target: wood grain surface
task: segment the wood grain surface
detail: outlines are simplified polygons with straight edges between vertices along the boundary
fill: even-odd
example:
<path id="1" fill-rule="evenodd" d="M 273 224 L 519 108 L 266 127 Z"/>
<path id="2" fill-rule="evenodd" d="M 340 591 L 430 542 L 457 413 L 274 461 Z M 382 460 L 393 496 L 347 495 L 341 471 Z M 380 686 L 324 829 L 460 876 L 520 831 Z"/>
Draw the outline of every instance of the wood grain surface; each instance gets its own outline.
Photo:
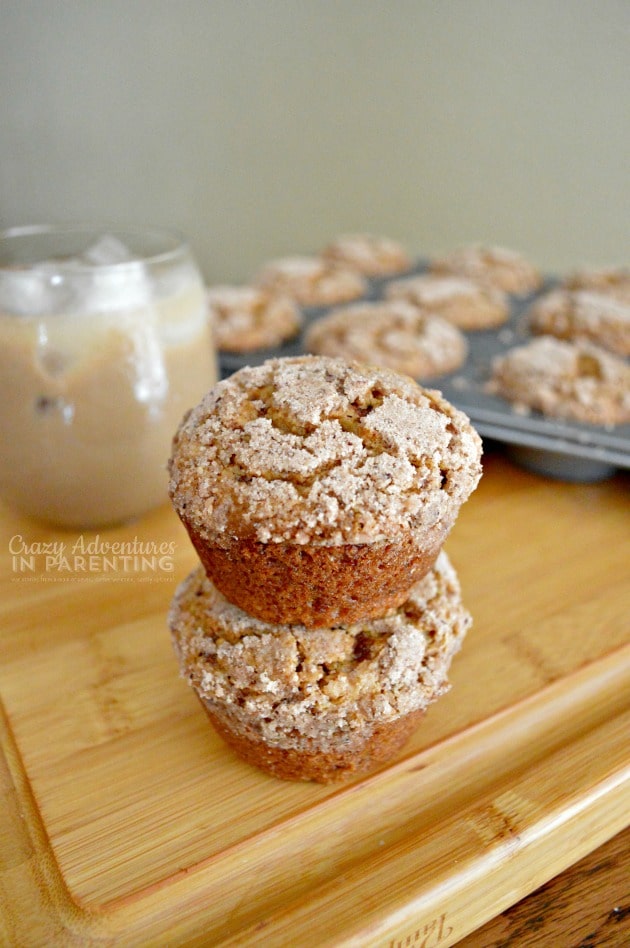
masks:
<path id="1" fill-rule="evenodd" d="M 556 948 L 619 948 L 630 945 L 630 829 L 626 829 L 557 877 L 458 943 L 461 948 L 536 948 L 546 945 Z"/>
<path id="2" fill-rule="evenodd" d="M 452 945 L 624 829 L 630 809 L 630 586 L 630 510 L 627 474 L 590 486 L 555 482 L 526 473 L 492 453 L 485 458 L 483 482 L 461 514 L 447 545 L 475 624 L 452 670 L 453 690 L 436 704 L 396 762 L 371 777 L 335 787 L 282 783 L 239 762 L 208 726 L 191 692 L 179 679 L 164 620 L 175 585 L 195 564 L 194 554 L 173 514 L 166 508 L 123 528 L 80 535 L 59 532 L 2 511 L 0 698 L 0 790 L 0 943 L 10 945 L 186 944 L 319 945 Z M 72 558 L 95 542 L 167 545 L 162 565 L 148 571 L 139 559 L 105 573 L 103 552 L 90 562 Z M 68 563 L 50 560 L 36 543 L 63 543 Z"/>

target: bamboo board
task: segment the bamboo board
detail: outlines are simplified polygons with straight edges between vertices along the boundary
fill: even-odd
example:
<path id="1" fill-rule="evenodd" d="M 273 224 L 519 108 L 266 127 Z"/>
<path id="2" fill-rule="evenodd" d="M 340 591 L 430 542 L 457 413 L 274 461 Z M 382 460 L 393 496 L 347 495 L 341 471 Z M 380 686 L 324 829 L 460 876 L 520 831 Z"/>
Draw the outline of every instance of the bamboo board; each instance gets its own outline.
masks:
<path id="1" fill-rule="evenodd" d="M 213 733 L 189 688 L 179 679 L 164 620 L 174 585 L 195 565 L 194 554 L 168 508 L 124 528 L 100 533 L 101 540 L 174 544 L 162 571 L 147 575 L 135 565 L 129 575 L 59 574 L 39 552 L 30 563 L 2 554 L 0 658 L 0 785 L 5 805 L 0 808 L 0 944 L 31 945 L 407 945 L 446 948 L 626 826 L 630 812 L 630 511 L 627 475 L 593 486 L 561 484 L 530 475 L 490 454 L 479 490 L 464 508 L 447 546 L 475 624 L 451 671 L 452 691 L 430 709 L 422 726 L 394 764 L 367 778 L 331 787 L 280 782 L 240 763 Z M 78 535 L 57 533 L 4 511 L 0 520 L 3 538 L 74 543 Z"/>

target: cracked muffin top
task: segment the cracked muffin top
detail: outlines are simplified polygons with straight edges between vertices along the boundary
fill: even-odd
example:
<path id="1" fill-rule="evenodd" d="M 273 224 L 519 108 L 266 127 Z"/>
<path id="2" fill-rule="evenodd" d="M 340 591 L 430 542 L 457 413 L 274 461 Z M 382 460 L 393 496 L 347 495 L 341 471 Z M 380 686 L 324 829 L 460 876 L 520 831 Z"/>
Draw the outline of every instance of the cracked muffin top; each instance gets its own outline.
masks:
<path id="1" fill-rule="evenodd" d="M 626 303 L 630 303 L 630 268 L 610 266 L 592 269 L 584 269 L 572 272 L 563 282 L 563 286 L 570 290 L 587 290 L 612 296 Z"/>
<path id="2" fill-rule="evenodd" d="M 288 296 L 303 306 L 325 306 L 352 300 L 364 295 L 369 288 L 364 276 L 355 269 L 346 264 L 316 256 L 301 256 L 297 255 L 270 261 L 260 270 L 255 283 L 268 291 Z"/>
<path id="3" fill-rule="evenodd" d="M 323 355 L 338 356 L 387 367 L 414 377 L 426 379 L 453 371 L 465 361 L 468 349 L 465 336 L 457 327 L 446 320 L 422 310 L 405 300 L 396 299 L 387 301 L 361 303 L 334 310 L 311 324 L 305 336 L 305 345 L 308 351 Z"/>
<path id="4" fill-rule="evenodd" d="M 538 289 L 542 282 L 541 273 L 521 254 L 508 248 L 482 244 L 474 244 L 469 246 L 461 247 L 444 256 L 431 261 L 431 270 L 436 273 L 446 273 L 457 274 L 488 283 L 507 293 L 517 295 L 526 295 Z"/>
<path id="5" fill-rule="evenodd" d="M 217 348 L 221 351 L 243 352 L 277 345 L 297 334 L 302 322 L 302 315 L 295 301 L 288 297 L 272 295 L 259 288 L 248 286 L 219 285 L 207 288 L 206 298 Z"/>
<path id="6" fill-rule="evenodd" d="M 548 415 L 595 424 L 612 425 L 630 422 L 630 367 L 624 360 L 585 340 L 566 341 L 543 335 L 524 345 L 510 350 L 494 362 L 488 390 L 502 396 L 513 403 L 516 411 L 522 414 L 532 407 Z"/>
<path id="7" fill-rule="evenodd" d="M 383 618 L 321 629 L 309 629 L 299 625 L 273 625 L 257 620 L 227 601 L 199 568 L 179 586 L 170 611 L 169 623 L 182 674 L 203 698 L 232 707 L 235 714 L 255 719 L 266 740 L 276 742 L 287 735 L 327 738 L 341 728 L 356 728 L 373 721 L 386 720 L 423 708 L 447 689 L 447 673 L 453 654 L 458 651 L 472 620 L 462 603 L 458 578 L 446 554 L 442 551 L 430 572 L 410 590 L 406 602 Z"/>
<path id="8" fill-rule="evenodd" d="M 550 334 L 560 338 L 575 339 L 583 338 L 623 356 L 630 356 L 630 295 L 627 301 L 620 296 L 595 290 L 570 290 L 559 288 L 551 291 L 537 300 L 530 309 L 528 315 L 531 330 L 538 334 Z"/>
<path id="9" fill-rule="evenodd" d="M 506 293 L 490 284 L 479 283 L 469 277 L 458 275 L 443 275 L 430 273 L 400 279 L 391 282 L 386 289 L 385 294 L 388 299 L 404 299 L 423 309 L 447 319 L 461 329 L 489 328 L 500 325 L 506 321 L 509 315 L 509 310 Z"/>
<path id="10" fill-rule="evenodd" d="M 398 539 L 409 530 L 421 532 L 454 519 L 458 509 L 475 488 L 481 475 L 481 440 L 465 416 L 436 392 L 422 388 L 405 375 L 328 357 L 307 356 L 270 360 L 257 367 L 245 367 L 212 388 L 197 407 L 184 418 L 174 438 L 171 460 L 169 494 L 180 517 L 210 543 L 227 544 L 233 538 L 272 542 L 325 545 L 381 542 Z"/>
<path id="11" fill-rule="evenodd" d="M 412 260 L 402 244 L 390 238 L 366 234 L 345 234 L 338 237 L 323 250 L 321 256 L 325 259 L 340 262 L 355 268 L 361 273 L 371 276 L 382 276 L 401 272 L 412 267 Z"/>

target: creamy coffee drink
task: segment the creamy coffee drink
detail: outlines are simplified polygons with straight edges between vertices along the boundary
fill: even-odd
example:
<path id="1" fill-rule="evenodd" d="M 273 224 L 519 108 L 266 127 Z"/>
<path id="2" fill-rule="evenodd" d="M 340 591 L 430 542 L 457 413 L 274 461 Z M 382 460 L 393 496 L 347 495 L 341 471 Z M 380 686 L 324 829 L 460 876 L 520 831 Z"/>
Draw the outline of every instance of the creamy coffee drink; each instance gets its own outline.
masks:
<path id="1" fill-rule="evenodd" d="M 106 237 L 56 259 L 52 253 L 24 263 L 10 245 L 12 236 L 0 238 L 0 496 L 21 511 L 63 526 L 92 527 L 126 521 L 167 500 L 166 464 L 173 432 L 186 412 L 216 380 L 216 364 L 208 321 L 202 280 L 185 246 L 179 243 L 151 256 L 140 256 L 122 239 Z"/>

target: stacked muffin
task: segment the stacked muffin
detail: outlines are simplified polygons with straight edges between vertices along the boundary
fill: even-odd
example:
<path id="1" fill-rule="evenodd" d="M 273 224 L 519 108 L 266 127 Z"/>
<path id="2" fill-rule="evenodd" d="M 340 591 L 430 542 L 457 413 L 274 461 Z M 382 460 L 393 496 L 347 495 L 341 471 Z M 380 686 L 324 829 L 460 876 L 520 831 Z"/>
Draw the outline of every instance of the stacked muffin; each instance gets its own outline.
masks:
<path id="1" fill-rule="evenodd" d="M 170 627 L 183 674 L 193 686 L 218 732 L 243 758 L 282 778 L 327 781 L 370 770 L 396 753 L 430 702 L 446 690 L 448 667 L 472 620 L 462 605 L 457 577 L 442 548 L 461 505 L 475 488 L 481 475 L 479 438 L 464 415 L 435 393 L 396 373 L 322 356 L 270 360 L 257 368 L 246 367 L 214 387 L 184 419 L 174 439 L 170 468 L 170 495 L 202 564 L 177 590 L 170 613 Z"/>

